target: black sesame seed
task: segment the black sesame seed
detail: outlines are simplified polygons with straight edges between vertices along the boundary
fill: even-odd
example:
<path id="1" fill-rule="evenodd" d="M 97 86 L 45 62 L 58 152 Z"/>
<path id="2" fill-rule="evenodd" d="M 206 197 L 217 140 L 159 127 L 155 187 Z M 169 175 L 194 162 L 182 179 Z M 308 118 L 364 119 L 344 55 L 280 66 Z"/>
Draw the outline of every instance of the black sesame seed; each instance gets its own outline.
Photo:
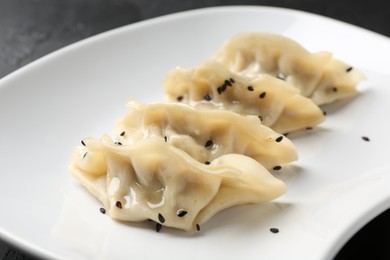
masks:
<path id="1" fill-rule="evenodd" d="M 122 143 L 120 142 L 115 142 L 114 144 L 118 145 L 122 145 Z"/>
<path id="2" fill-rule="evenodd" d="M 283 134 L 282 136 L 280 136 L 274 140 L 276 140 L 276 142 L 281 142 L 283 138 Z"/>
<path id="3" fill-rule="evenodd" d="M 162 223 L 166 222 L 165 221 L 165 220 L 164 216 L 160 213 L 159 212 L 158 217 L 159 221 Z"/>
<path id="4" fill-rule="evenodd" d="M 270 231 L 273 233 L 278 233 L 279 231 L 279 229 L 277 228 L 270 228 Z"/>
<path id="5" fill-rule="evenodd" d="M 208 165 L 210 164 L 210 161 L 205 161 L 205 164 Z"/>
<path id="6" fill-rule="evenodd" d="M 346 71 L 347 72 L 349 72 L 354 68 L 351 66 L 347 68 Z"/>
<path id="7" fill-rule="evenodd" d="M 231 83 L 235 83 L 235 80 L 232 78 L 229 79 Z"/>
<path id="8" fill-rule="evenodd" d="M 267 92 L 262 92 L 259 96 L 259 98 L 263 99 L 264 97 L 265 99 L 266 93 Z"/>
<path id="9" fill-rule="evenodd" d="M 117 207 L 121 209 L 122 209 L 122 203 L 120 201 L 116 201 L 116 205 L 115 203 L 116 207 Z"/>
<path id="10" fill-rule="evenodd" d="M 286 133 L 282 134 L 287 137 L 289 134 L 287 131 Z"/>
<path id="11" fill-rule="evenodd" d="M 232 84 L 229 80 L 225 80 L 224 83 L 225 86 L 232 86 Z"/>
<path id="12" fill-rule="evenodd" d="M 333 92 L 337 92 L 338 90 L 338 88 L 337 87 L 333 87 L 332 90 Z"/>
<path id="13" fill-rule="evenodd" d="M 179 96 L 175 99 L 177 99 L 178 102 L 179 100 L 179 102 L 183 100 L 183 96 Z"/>
<path id="14" fill-rule="evenodd" d="M 163 226 L 159 223 L 156 223 L 156 227 L 155 228 L 156 232 L 160 232 L 160 231 L 162 227 Z"/>
<path id="15" fill-rule="evenodd" d="M 218 93 L 221 94 L 226 90 L 226 86 L 224 85 L 220 86 L 217 88 Z"/>
<path id="16" fill-rule="evenodd" d="M 164 136 L 164 140 L 166 143 L 168 139 L 167 136 Z"/>
<path id="17" fill-rule="evenodd" d="M 82 140 L 81 139 L 81 144 L 84 146 L 86 146 L 85 142 Z"/>
<path id="18" fill-rule="evenodd" d="M 184 217 L 188 212 L 182 209 L 181 209 L 177 211 L 177 216 L 180 217 Z"/>
<path id="19" fill-rule="evenodd" d="M 124 136 L 125 135 L 125 131 L 123 131 L 120 135 L 120 136 Z"/>
<path id="20" fill-rule="evenodd" d="M 214 144 L 215 143 L 211 140 L 209 140 L 205 143 L 204 147 L 205 145 L 205 148 L 212 148 L 212 147 Z"/>
<path id="21" fill-rule="evenodd" d="M 263 117 L 259 115 L 258 118 L 261 120 L 259 121 L 263 121 Z"/>
<path id="22" fill-rule="evenodd" d="M 207 101 L 211 101 L 211 96 L 207 94 L 207 95 L 204 96 L 204 99 Z"/>
<path id="23" fill-rule="evenodd" d="M 103 208 L 100 208 L 100 212 L 103 214 L 107 213 L 105 212 L 107 211 Z"/>
<path id="24" fill-rule="evenodd" d="M 323 115 L 326 116 L 327 114 L 327 112 L 325 111 L 323 111 Z"/>
<path id="25" fill-rule="evenodd" d="M 273 170 L 277 171 L 282 169 L 282 167 L 280 166 L 276 166 L 272 168 L 274 169 Z"/>
<path id="26" fill-rule="evenodd" d="M 250 91 L 253 91 L 254 90 L 253 86 L 249 86 L 246 88 Z"/>
<path id="27" fill-rule="evenodd" d="M 362 138 L 363 140 L 368 142 L 369 141 L 371 140 L 366 136 L 362 136 Z"/>
<path id="28" fill-rule="evenodd" d="M 83 156 L 83 158 L 85 158 L 88 152 L 86 152 Z"/>
<path id="29" fill-rule="evenodd" d="M 312 127 L 306 127 L 306 130 L 312 130 L 314 128 Z"/>
<path id="30" fill-rule="evenodd" d="M 198 224 L 196 224 L 196 227 L 197 231 L 200 231 L 200 225 Z"/>

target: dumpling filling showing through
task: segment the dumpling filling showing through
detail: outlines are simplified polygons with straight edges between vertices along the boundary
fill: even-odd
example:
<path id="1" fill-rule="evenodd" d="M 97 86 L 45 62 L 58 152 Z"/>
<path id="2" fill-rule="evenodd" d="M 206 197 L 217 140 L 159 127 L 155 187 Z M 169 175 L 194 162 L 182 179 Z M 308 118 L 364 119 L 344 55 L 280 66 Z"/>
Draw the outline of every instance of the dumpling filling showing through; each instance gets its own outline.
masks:
<path id="1" fill-rule="evenodd" d="M 103 203 L 108 215 L 114 219 L 126 221 L 139 221 L 154 220 L 158 231 L 162 225 L 190 231 L 194 231 L 219 211 L 232 206 L 249 203 L 260 203 L 274 199 L 286 192 L 285 184 L 271 175 L 264 167 L 252 158 L 238 154 L 229 154 L 221 156 L 208 164 L 200 163 L 184 152 L 158 138 L 151 138 L 140 141 L 130 146 L 120 145 L 113 142 L 109 137 L 105 136 L 100 140 L 89 138 L 83 140 L 85 146 L 76 147 L 73 156 L 73 162 L 70 169 L 74 177 L 78 179 L 87 189 Z"/>
<path id="2" fill-rule="evenodd" d="M 219 63 L 214 61 L 207 61 L 196 67 L 191 69 L 177 68 L 169 72 L 167 78 L 164 82 L 164 89 L 166 97 L 169 101 L 175 101 L 188 104 L 197 108 L 211 108 L 232 111 L 241 114 L 258 116 L 264 125 L 268 126 L 277 132 L 282 133 L 287 133 L 315 126 L 324 120 L 323 111 L 310 99 L 300 95 L 299 90 L 285 81 L 269 75 L 265 74 L 258 75 L 254 77 L 249 77 L 232 72 Z"/>
<path id="3" fill-rule="evenodd" d="M 289 139 L 262 124 L 257 116 L 243 116 L 229 111 L 210 109 L 197 109 L 188 105 L 174 102 L 166 103 L 159 102 L 142 104 L 135 102 L 129 102 L 130 111 L 122 118 L 116 122 L 114 132 L 115 137 L 122 145 L 131 145 L 136 143 L 140 140 L 157 137 L 189 154 L 196 160 L 202 163 L 207 163 L 225 154 L 233 153 L 246 155 L 256 160 L 268 169 L 287 164 L 298 159 L 296 148 Z"/>
<path id="4" fill-rule="evenodd" d="M 356 85 L 365 78 L 362 73 L 341 61 L 333 58 L 331 53 L 325 52 L 311 53 L 299 44 L 291 39 L 281 35 L 267 33 L 254 32 L 250 33 L 241 33 L 234 36 L 223 44 L 223 45 L 216 53 L 213 58 L 234 72 L 246 75 L 251 75 L 268 74 L 287 81 L 300 90 L 301 95 L 311 98 L 317 105 L 327 104 L 337 100 L 351 97 L 357 94 Z"/>

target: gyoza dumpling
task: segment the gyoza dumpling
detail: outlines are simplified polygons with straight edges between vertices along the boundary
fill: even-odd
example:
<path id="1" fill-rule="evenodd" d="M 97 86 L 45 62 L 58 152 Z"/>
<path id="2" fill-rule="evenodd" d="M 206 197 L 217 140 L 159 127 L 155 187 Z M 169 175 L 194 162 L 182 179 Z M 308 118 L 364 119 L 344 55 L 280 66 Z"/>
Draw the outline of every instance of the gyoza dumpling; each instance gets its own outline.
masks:
<path id="1" fill-rule="evenodd" d="M 309 97 L 318 105 L 332 102 L 336 100 L 353 96 L 357 93 L 356 86 L 358 82 L 364 78 L 360 72 L 348 65 L 333 58 L 331 53 L 327 52 L 321 52 L 312 54 L 296 42 L 286 37 L 280 35 L 265 33 L 242 33 L 233 37 L 224 44 L 217 52 L 214 58 L 231 70 L 246 75 L 256 75 L 264 73 L 284 79 L 300 90 L 302 95 Z"/>
<path id="2" fill-rule="evenodd" d="M 158 137 L 170 144 L 184 151 L 201 163 L 207 163 L 225 154 L 236 153 L 252 157 L 268 169 L 289 163 L 297 159 L 297 152 L 292 142 L 282 135 L 263 125 L 257 116 L 243 116 L 229 111 L 212 109 L 196 109 L 188 105 L 174 102 L 168 103 L 157 103 L 139 104 L 131 101 L 129 104 L 132 108 L 124 117 L 118 120 L 115 126 L 114 133 L 119 142 L 125 145 L 130 145 L 147 138 Z"/>
<path id="3" fill-rule="evenodd" d="M 224 155 L 207 165 L 198 162 L 184 152 L 166 143 L 158 137 L 140 141 L 130 146 L 122 146 L 114 143 L 105 137 L 105 141 L 90 138 L 84 139 L 85 146 L 75 148 L 70 169 L 73 175 L 96 197 L 102 202 L 108 215 L 115 219 L 126 221 L 142 221 L 150 219 L 155 221 L 158 232 L 162 225 L 190 231 L 197 228 L 218 212 L 232 206 L 249 203 L 260 203 L 274 199 L 283 194 L 286 190 L 284 183 L 274 177 L 256 161 L 246 156 L 235 154 Z"/>
<path id="4" fill-rule="evenodd" d="M 176 68 L 169 73 L 167 78 L 164 82 L 164 89 L 167 99 L 171 101 L 177 101 L 189 104 L 197 108 L 207 107 L 212 108 L 224 109 L 245 115 L 255 115 L 260 117 L 263 124 L 270 127 L 277 132 L 281 133 L 285 133 L 309 127 L 312 127 L 323 121 L 324 117 L 323 113 L 320 108 L 309 99 L 299 94 L 299 90 L 284 81 L 268 75 L 262 74 L 255 77 L 248 77 L 231 72 L 220 63 L 213 61 L 209 61 L 191 69 Z"/>

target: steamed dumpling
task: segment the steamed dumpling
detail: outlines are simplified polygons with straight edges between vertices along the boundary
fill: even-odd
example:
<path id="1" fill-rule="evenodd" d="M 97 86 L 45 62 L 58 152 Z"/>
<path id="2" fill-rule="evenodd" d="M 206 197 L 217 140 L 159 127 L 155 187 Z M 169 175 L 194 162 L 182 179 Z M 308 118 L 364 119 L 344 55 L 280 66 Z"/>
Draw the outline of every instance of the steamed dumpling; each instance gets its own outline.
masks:
<path id="1" fill-rule="evenodd" d="M 297 152 L 292 142 L 282 135 L 263 125 L 257 116 L 244 116 L 224 110 L 206 109 L 196 109 L 188 105 L 179 103 L 154 103 L 140 104 L 133 102 L 129 103 L 132 108 L 124 117 L 118 120 L 115 126 L 114 135 L 122 145 L 131 145 L 141 140 L 156 137 L 184 151 L 201 163 L 207 163 L 225 154 L 236 153 L 252 157 L 268 169 L 289 163 L 297 159 Z"/>
<path id="2" fill-rule="evenodd" d="M 218 212 L 232 206 L 249 203 L 260 203 L 274 199 L 286 192 L 285 184 L 271 175 L 266 169 L 253 159 L 242 155 L 234 154 L 224 155 L 213 161 L 208 165 L 196 161 L 191 156 L 158 138 L 151 138 L 140 141 L 130 146 L 126 146 L 113 143 L 107 136 L 103 141 L 90 138 L 84 139 L 85 146 L 75 148 L 73 159 L 70 169 L 73 175 L 96 197 L 103 203 L 107 213 L 112 218 L 125 221 L 142 221 L 150 219 L 156 222 L 157 231 L 162 225 L 190 231 L 196 229 Z"/>
<path id="3" fill-rule="evenodd" d="M 233 37 L 224 44 L 213 57 L 231 70 L 246 75 L 256 75 L 264 73 L 284 79 L 300 90 L 301 94 L 312 99 L 316 104 L 320 105 L 332 102 L 339 99 L 347 98 L 353 96 L 357 93 L 356 84 L 364 78 L 362 74 L 348 65 L 340 61 L 333 58 L 331 53 L 325 52 L 311 53 L 296 42 L 284 36 L 266 33 L 242 33 Z"/>
<path id="4" fill-rule="evenodd" d="M 179 67 L 171 71 L 164 83 L 164 89 L 167 99 L 171 101 L 177 101 L 188 104 L 197 108 L 203 108 L 201 107 L 224 109 L 246 115 L 255 115 L 261 118 L 263 124 L 270 127 L 277 132 L 281 133 L 285 133 L 315 126 L 324 120 L 324 116 L 322 110 L 309 99 L 299 94 L 299 90 L 284 81 L 268 75 L 262 74 L 255 77 L 248 77 L 234 73 L 225 68 L 222 64 L 214 61 L 207 61 L 196 67 L 191 69 L 184 69 Z"/>

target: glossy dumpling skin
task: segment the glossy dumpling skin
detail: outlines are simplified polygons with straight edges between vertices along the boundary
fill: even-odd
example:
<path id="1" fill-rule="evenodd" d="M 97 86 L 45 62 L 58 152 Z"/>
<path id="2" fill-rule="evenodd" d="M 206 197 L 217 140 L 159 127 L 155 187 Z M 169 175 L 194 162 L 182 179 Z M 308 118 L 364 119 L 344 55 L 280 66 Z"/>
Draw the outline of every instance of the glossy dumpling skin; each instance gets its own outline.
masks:
<path id="1" fill-rule="evenodd" d="M 112 218 L 125 221 L 142 221 L 150 219 L 162 225 L 190 231 L 195 229 L 223 209 L 237 205 L 249 203 L 260 203 L 274 199 L 286 192 L 285 184 L 271 175 L 266 169 L 253 159 L 242 155 L 234 154 L 224 155 L 207 165 L 198 162 L 184 152 L 158 138 L 147 139 L 130 146 L 118 145 L 113 142 L 106 136 L 103 141 L 91 138 L 84 139 L 85 146 L 75 147 L 72 163 L 70 169 L 73 175 L 96 197 L 103 203 L 107 213 Z"/>
<path id="2" fill-rule="evenodd" d="M 322 110 L 311 100 L 299 94 L 299 90 L 294 87 L 285 81 L 276 78 L 266 74 L 257 75 L 256 77 L 249 77 L 232 72 L 219 63 L 214 61 L 207 61 L 192 69 L 176 68 L 169 72 L 167 78 L 164 82 L 164 90 L 167 99 L 171 101 L 178 101 L 199 108 L 203 107 L 223 109 L 246 115 L 252 115 L 259 116 L 263 124 L 270 127 L 277 132 L 282 133 L 286 133 L 314 126 L 325 120 Z"/>
<path id="3" fill-rule="evenodd" d="M 297 150 L 291 141 L 261 123 L 257 116 L 243 116 L 229 111 L 212 109 L 197 109 L 185 104 L 174 102 L 148 103 L 144 104 L 129 102 L 131 110 L 122 118 L 117 121 L 115 125 L 114 134 L 118 141 L 125 145 L 130 145 L 144 139 L 157 137 L 184 151 L 201 163 L 207 163 L 225 154 L 233 153 L 246 155 L 255 159 L 268 169 L 297 160 Z"/>
<path id="4" fill-rule="evenodd" d="M 217 52 L 214 57 L 217 60 L 233 71 L 248 75 L 256 75 L 264 73 L 284 79 L 300 90 L 301 94 L 312 99 L 316 104 L 320 105 L 357 95 L 356 85 L 364 78 L 362 74 L 350 66 L 340 61 L 333 58 L 331 53 L 327 52 L 311 53 L 299 44 L 291 39 L 280 35 L 265 33 L 242 33 L 233 37 L 224 44 Z"/>

